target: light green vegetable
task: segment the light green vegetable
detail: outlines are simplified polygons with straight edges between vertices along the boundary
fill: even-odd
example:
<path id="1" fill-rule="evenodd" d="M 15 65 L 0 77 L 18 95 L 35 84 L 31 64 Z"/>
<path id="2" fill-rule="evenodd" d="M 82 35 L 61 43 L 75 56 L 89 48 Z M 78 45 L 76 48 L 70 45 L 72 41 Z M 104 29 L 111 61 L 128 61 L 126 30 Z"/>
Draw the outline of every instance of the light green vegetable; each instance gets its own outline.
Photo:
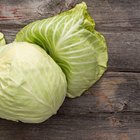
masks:
<path id="1" fill-rule="evenodd" d="M 76 7 L 68 11 L 62 13 L 58 15 L 47 19 L 39 20 L 29 24 L 20 31 L 16 36 L 15 42 L 5 45 L 4 35 L 0 32 L 0 118 L 4 118 L 9 120 L 26 122 L 27 123 L 38 123 L 44 121 L 57 112 L 57 111 L 63 102 L 66 95 L 72 98 L 79 96 L 100 78 L 106 69 L 108 57 L 107 52 L 107 46 L 104 37 L 100 33 L 95 30 L 95 24 L 93 20 L 88 13 L 86 4 L 83 1 L 83 3 L 76 5 Z"/>
<path id="2" fill-rule="evenodd" d="M 16 41 L 25 41 L 37 44 L 46 50 L 46 51 L 62 69 L 66 76 L 68 85 L 67 94 L 68 97 L 75 97 L 79 96 L 93 84 L 99 79 L 106 69 L 107 62 L 108 58 L 107 53 L 107 48 L 104 37 L 94 29 L 95 24 L 93 20 L 89 15 L 87 11 L 87 7 L 85 3 L 77 4 L 76 7 L 71 10 L 65 12 L 53 17 L 46 19 L 37 21 L 32 23 L 28 25 L 19 32 L 16 37 Z"/>
<path id="3" fill-rule="evenodd" d="M 0 47 L 0 117 L 10 120 L 16 121 L 20 121 L 28 123 L 37 123 L 42 122 L 47 119 L 54 114 L 55 114 L 63 102 L 66 95 L 66 91 L 67 85 L 65 76 L 60 68 L 48 54 L 42 49 L 37 45 L 24 42 L 17 42 Z"/>

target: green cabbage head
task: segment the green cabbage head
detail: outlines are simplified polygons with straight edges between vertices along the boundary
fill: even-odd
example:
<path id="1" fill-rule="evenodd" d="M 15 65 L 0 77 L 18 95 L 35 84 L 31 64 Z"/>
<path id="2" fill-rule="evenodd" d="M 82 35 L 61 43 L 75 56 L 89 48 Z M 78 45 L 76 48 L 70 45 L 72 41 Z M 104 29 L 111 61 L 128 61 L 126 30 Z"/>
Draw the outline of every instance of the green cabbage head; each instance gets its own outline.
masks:
<path id="1" fill-rule="evenodd" d="M 47 53 L 37 45 L 24 42 L 16 42 L 0 47 L 0 117 L 10 120 L 16 121 L 20 121 L 28 123 L 38 123 L 44 121 L 57 112 L 57 111 L 63 102 L 66 95 L 66 91 L 67 85 L 65 76 L 61 69 Z"/>
<path id="2" fill-rule="evenodd" d="M 86 3 L 77 4 L 74 9 L 72 9 L 50 18 L 36 21 L 28 25 L 21 30 L 16 36 L 16 41 L 26 41 L 32 43 L 37 44 L 45 50 L 61 68 L 65 74 L 67 79 L 68 86 L 67 91 L 67 96 L 73 98 L 79 96 L 86 90 L 96 82 L 102 75 L 106 69 L 107 61 L 108 60 L 106 43 L 104 37 L 100 33 L 95 30 L 95 23 L 88 13 Z"/>

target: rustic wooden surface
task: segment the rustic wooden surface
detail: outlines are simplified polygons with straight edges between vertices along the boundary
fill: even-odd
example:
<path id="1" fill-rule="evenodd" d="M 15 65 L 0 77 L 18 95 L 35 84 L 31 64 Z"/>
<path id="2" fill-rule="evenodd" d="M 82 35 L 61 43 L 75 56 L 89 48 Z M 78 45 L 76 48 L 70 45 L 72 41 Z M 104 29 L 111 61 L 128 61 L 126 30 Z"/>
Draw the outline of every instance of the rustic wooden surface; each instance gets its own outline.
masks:
<path id="1" fill-rule="evenodd" d="M 140 140 L 140 0 L 85 0 L 88 6 L 89 12 L 96 22 L 96 29 L 104 34 L 105 38 L 107 39 L 109 56 L 108 70 L 101 79 L 101 80 L 94 85 L 81 97 L 74 99 L 67 99 L 62 106 L 57 115 L 54 116 L 47 121 L 41 124 L 29 124 L 17 123 L 0 119 L 0 140 L 67 140 L 136 140 Z M 78 0 L 8 0 L 0 0 L 0 31 L 4 33 L 8 43 L 14 40 L 16 32 L 28 23 L 38 19 L 46 18 L 54 15 L 72 7 L 77 3 L 82 2 Z"/>

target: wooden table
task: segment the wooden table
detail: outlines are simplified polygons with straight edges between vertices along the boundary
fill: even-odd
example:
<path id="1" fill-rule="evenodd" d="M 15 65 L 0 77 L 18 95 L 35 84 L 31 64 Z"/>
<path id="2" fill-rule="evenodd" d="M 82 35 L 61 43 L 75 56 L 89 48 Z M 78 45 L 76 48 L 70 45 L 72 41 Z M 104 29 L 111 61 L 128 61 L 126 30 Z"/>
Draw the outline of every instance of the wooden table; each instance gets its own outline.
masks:
<path id="1" fill-rule="evenodd" d="M 96 22 L 96 29 L 104 34 L 109 47 L 109 57 L 108 70 L 100 80 L 94 85 L 81 97 L 74 99 L 66 99 L 58 113 L 58 114 L 41 124 L 29 124 L 17 123 L 0 119 L 0 140 L 140 140 L 140 0 L 85 0 L 88 6 L 89 12 Z M 36 20 L 46 18 L 61 12 L 74 6 L 75 4 L 80 2 L 80 0 L 0 0 L 0 31 L 5 34 L 8 43 L 12 41 L 15 37 L 15 34 L 24 26 L 28 23 Z"/>

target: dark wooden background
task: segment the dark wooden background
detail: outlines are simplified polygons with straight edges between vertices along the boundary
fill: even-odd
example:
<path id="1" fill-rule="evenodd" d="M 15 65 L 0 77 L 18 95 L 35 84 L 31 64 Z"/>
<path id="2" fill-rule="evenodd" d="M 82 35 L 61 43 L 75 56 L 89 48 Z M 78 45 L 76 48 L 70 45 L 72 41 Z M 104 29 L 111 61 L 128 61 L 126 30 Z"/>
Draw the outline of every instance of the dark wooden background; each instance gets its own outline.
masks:
<path id="1" fill-rule="evenodd" d="M 81 97 L 74 99 L 66 99 L 64 103 L 56 116 L 54 116 L 42 124 L 29 124 L 17 123 L 0 119 L 0 140 L 140 140 L 140 0 L 85 0 L 88 6 L 89 12 L 96 22 L 96 29 L 104 35 L 107 41 L 109 47 L 108 51 L 109 55 L 108 71 L 104 75 L 99 82 L 98 82 L 93 86 Z M 0 31 L 4 33 L 8 43 L 12 42 L 15 37 L 15 34 L 25 25 L 32 21 L 49 17 L 72 7 L 77 3 L 81 2 L 81 0 L 0 0 Z"/>

